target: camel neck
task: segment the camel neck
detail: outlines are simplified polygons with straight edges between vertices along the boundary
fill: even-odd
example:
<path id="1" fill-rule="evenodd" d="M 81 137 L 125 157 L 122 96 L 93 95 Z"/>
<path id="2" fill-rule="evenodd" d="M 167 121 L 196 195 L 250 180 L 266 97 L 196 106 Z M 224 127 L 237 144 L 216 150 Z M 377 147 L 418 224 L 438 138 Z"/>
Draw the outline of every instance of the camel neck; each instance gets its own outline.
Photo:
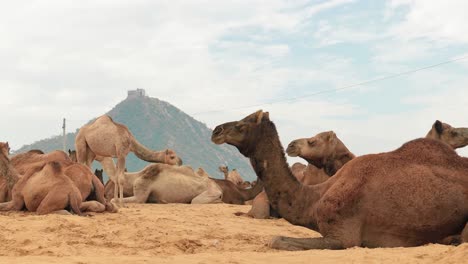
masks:
<path id="1" fill-rule="evenodd" d="M 166 163 L 166 155 L 165 151 L 153 151 L 149 149 L 139 142 L 134 138 L 133 137 L 131 145 L 131 149 L 137 157 L 145 161 L 149 162 L 162 163 Z"/>
<path id="2" fill-rule="evenodd" d="M 19 179 L 18 173 L 10 163 L 10 162 L 9 158 L 4 156 L 5 155 L 0 154 L 0 176 L 4 178 L 7 184 L 8 189 L 11 191 L 16 183 Z"/>
<path id="3" fill-rule="evenodd" d="M 242 189 L 238 188 L 245 201 L 251 200 L 253 199 L 263 190 L 264 186 L 263 182 L 260 180 L 258 180 L 256 185 L 252 188 L 248 189 Z"/>
<path id="4" fill-rule="evenodd" d="M 279 139 L 275 126 L 272 122 L 263 122 L 255 133 L 252 143 L 252 151 L 250 155 L 245 155 L 250 158 L 251 163 L 258 177 L 263 181 L 265 190 L 271 205 L 283 218 L 294 224 L 301 225 L 313 228 L 317 226 L 301 211 L 311 202 L 310 197 L 317 197 L 312 200 L 318 199 L 318 195 L 314 195 L 311 193 L 306 194 L 305 191 L 313 193 L 312 189 L 306 188 L 295 178 L 290 170 L 286 160 L 284 151 Z"/>
<path id="5" fill-rule="evenodd" d="M 325 173 L 329 176 L 333 176 L 338 170 L 348 162 L 354 158 L 355 158 L 355 155 L 349 151 L 345 145 L 340 141 L 337 150 L 334 154 L 330 156 L 326 156 L 321 159 L 305 159 L 309 163 L 321 169 L 323 168 Z"/>

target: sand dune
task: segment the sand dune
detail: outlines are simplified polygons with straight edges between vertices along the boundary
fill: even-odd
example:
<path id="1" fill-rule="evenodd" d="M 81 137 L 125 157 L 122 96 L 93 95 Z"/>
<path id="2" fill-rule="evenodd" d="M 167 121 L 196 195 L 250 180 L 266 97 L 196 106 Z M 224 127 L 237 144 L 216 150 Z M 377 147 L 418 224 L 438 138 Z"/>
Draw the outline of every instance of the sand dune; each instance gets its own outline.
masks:
<path id="1" fill-rule="evenodd" d="M 273 235 L 282 235 L 300 237 L 320 236 L 319 234 L 304 228 L 291 225 L 284 220 L 261 220 L 235 216 L 232 213 L 239 211 L 247 212 L 250 207 L 221 204 L 202 205 L 168 204 L 164 205 L 150 204 L 132 204 L 115 214 L 102 214 L 91 217 L 53 215 L 39 216 L 29 213 L 1 213 L 0 218 L 2 225 L 0 232 L 1 245 L 0 252 L 0 263 L 191 263 L 361 263 L 468 263 L 468 243 L 457 247 L 437 245 L 429 245 L 412 248 L 374 249 L 356 248 L 338 251 L 324 250 L 315 250 L 300 252 L 287 252 L 270 249 L 266 245 Z"/>

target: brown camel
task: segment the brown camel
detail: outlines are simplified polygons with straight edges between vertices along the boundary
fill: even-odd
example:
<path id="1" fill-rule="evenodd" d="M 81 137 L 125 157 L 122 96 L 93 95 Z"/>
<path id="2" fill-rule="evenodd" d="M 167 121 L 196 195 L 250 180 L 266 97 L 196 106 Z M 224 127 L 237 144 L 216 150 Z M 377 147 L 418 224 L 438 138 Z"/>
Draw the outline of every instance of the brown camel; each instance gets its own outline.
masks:
<path id="1" fill-rule="evenodd" d="M 236 147 L 245 156 L 249 158 L 257 175 L 264 183 L 266 192 L 273 208 L 290 223 L 303 226 L 319 232 L 324 237 L 318 238 L 296 238 L 276 237 L 269 245 L 274 248 L 292 250 L 315 249 L 340 249 L 358 246 L 367 247 L 406 247 L 441 242 L 445 237 L 460 236 L 468 220 L 468 159 L 460 157 L 447 144 L 431 139 L 417 139 L 404 144 L 398 149 L 391 152 L 361 156 L 352 160 L 327 181 L 319 185 L 304 186 L 293 176 L 287 164 L 284 151 L 275 126 L 270 120 L 268 114 L 260 110 L 239 121 L 225 123 L 216 127 L 212 135 L 212 141 L 217 144 L 227 143 Z"/>
<path id="2" fill-rule="evenodd" d="M 104 184 L 103 175 L 103 169 L 97 170 L 99 169 L 95 169 L 94 175 L 98 178 L 101 183 Z"/>
<path id="3" fill-rule="evenodd" d="M 98 161 L 104 159 L 108 162 L 112 161 L 112 158 L 117 158 L 116 172 L 108 175 L 110 179 L 115 183 L 114 196 L 119 197 L 119 201 L 122 205 L 125 162 L 128 152 L 132 152 L 140 159 L 150 162 L 158 162 L 175 165 L 181 165 L 182 161 L 173 150 L 168 149 L 156 152 L 148 149 L 137 141 L 126 126 L 115 122 L 108 115 L 103 115 L 90 124 L 84 125 L 79 131 L 76 137 L 75 144 L 77 158 L 78 162 L 86 165 L 90 168 L 93 160 L 97 159 Z"/>
<path id="4" fill-rule="evenodd" d="M 80 191 L 82 199 L 81 207 L 81 211 L 102 212 L 105 210 L 112 212 L 116 212 L 116 208 L 105 200 L 104 195 L 104 186 L 94 174 L 84 165 L 72 162 L 65 152 L 61 151 L 53 151 L 46 154 L 41 151 L 33 150 L 16 155 L 11 158 L 11 164 L 18 172 L 21 175 L 25 174 L 31 167 L 49 162 L 57 162 L 61 164 L 64 174 L 70 178 L 75 185 Z"/>
<path id="5" fill-rule="evenodd" d="M 240 187 L 236 185 L 230 181 L 221 179 L 212 178 L 202 167 L 197 170 L 197 174 L 203 177 L 209 178 L 215 182 L 222 190 L 222 202 L 229 204 L 236 204 L 243 205 L 248 201 L 254 199 L 263 189 L 263 184 L 260 182 L 253 188 L 248 189 Z"/>
<path id="6" fill-rule="evenodd" d="M 13 169 L 11 165 L 5 166 L 0 166 L 0 203 L 6 202 L 11 200 L 11 196 L 12 190 L 15 184 L 18 180 L 17 172 Z M 9 157 L 8 159 L 10 148 L 8 142 L 0 142 L 0 164 L 10 164 Z"/>
<path id="7" fill-rule="evenodd" d="M 0 211 L 17 211 L 21 210 L 25 207 L 28 211 L 35 212 L 39 214 L 46 214 L 61 211 L 70 206 L 73 212 L 79 215 L 82 215 L 80 208 L 81 204 L 81 195 L 79 190 L 69 178 L 64 175 L 62 167 L 59 162 L 50 162 L 33 165 L 21 178 L 8 159 L 7 143 L 0 143 L 0 171 L 3 171 L 2 176 L 6 178 L 6 182 L 13 182 L 17 181 L 12 188 L 12 197 L 11 201 L 0 203 Z"/>
<path id="8" fill-rule="evenodd" d="M 460 148 L 464 147 L 468 145 L 468 128 L 454 128 L 448 124 L 440 122 L 442 121 L 437 120 L 433 125 L 430 131 L 427 133 L 426 138 L 430 138 L 434 139 L 439 140 L 448 144 L 454 149 Z"/>

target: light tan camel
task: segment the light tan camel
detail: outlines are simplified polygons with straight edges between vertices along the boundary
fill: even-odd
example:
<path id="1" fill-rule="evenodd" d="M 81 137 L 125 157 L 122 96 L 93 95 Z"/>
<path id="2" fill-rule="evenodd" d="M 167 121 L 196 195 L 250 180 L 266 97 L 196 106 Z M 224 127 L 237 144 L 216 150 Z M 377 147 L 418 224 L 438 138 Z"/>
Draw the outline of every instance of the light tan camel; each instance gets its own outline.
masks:
<path id="1" fill-rule="evenodd" d="M 236 169 L 234 169 L 230 171 L 229 170 L 228 166 L 219 166 L 219 170 L 224 174 L 225 181 L 226 180 L 233 182 L 236 185 L 243 188 L 247 187 L 247 185 L 243 185 L 244 181 Z"/>
<path id="2" fill-rule="evenodd" d="M 103 115 L 90 124 L 84 125 L 79 131 L 76 137 L 75 144 L 77 158 L 78 162 L 86 165 L 91 169 L 91 163 L 96 159 L 102 164 L 106 162 L 112 162 L 112 158 L 117 158 L 117 164 L 115 173 L 111 174 L 106 171 L 110 179 L 115 183 L 114 196 L 119 198 L 120 203 L 122 204 L 124 175 L 126 157 L 129 152 L 133 152 L 140 159 L 150 162 L 160 162 L 175 165 L 181 165 L 182 161 L 173 150 L 167 149 L 164 151 L 153 151 L 148 149 L 137 141 L 126 126 L 115 122 L 108 115 Z"/>
<path id="3" fill-rule="evenodd" d="M 110 212 L 116 212 L 116 208 L 105 200 L 104 195 L 104 186 L 94 174 L 84 165 L 72 162 L 65 152 L 61 151 L 53 151 L 46 154 L 38 150 L 34 150 L 18 154 L 11 158 L 11 165 L 17 170 L 20 175 L 25 174 L 30 168 L 40 164 L 44 164 L 50 162 L 58 162 L 62 166 L 64 174 L 71 179 L 74 184 L 80 191 L 82 199 L 80 210 L 84 212 L 102 212 L 106 210 Z"/>
<path id="4" fill-rule="evenodd" d="M 150 164 L 140 171 L 131 173 L 127 172 L 125 174 L 123 203 L 217 203 L 222 201 L 222 191 L 218 185 L 211 179 L 196 172 L 190 166 L 173 166 L 165 164 Z M 106 185 L 106 195 L 111 196 L 112 182 L 109 181 Z"/>
<path id="5" fill-rule="evenodd" d="M 83 215 L 80 209 L 81 201 L 81 195 L 78 189 L 68 177 L 64 175 L 61 164 L 57 162 L 49 162 L 35 165 L 29 168 L 23 177 L 18 176 L 18 173 L 10 163 L 8 156 L 8 144 L 2 142 L 0 145 L 0 170 L 2 173 L 1 177 L 7 177 L 5 182 L 13 182 L 17 181 L 12 188 L 12 197 L 11 201 L 0 203 L 0 211 L 17 211 L 21 210 L 25 207 L 29 211 L 39 214 L 46 214 L 60 211 L 61 213 L 68 205 L 77 215 Z"/>
<path id="6" fill-rule="evenodd" d="M 437 120 L 433 125 L 430 131 L 427 133 L 426 138 L 430 138 L 434 139 L 439 140 L 448 144 L 454 149 L 460 148 L 464 147 L 468 145 L 468 128 L 454 128 L 448 124 L 440 122 L 442 121 Z"/>
<path id="7" fill-rule="evenodd" d="M 357 157 L 349 162 L 327 181 L 319 185 L 304 186 L 293 176 L 287 164 L 285 154 L 274 123 L 270 121 L 268 114 L 260 110 L 239 121 L 225 123 L 216 127 L 212 135 L 212 141 L 217 144 L 229 144 L 234 146 L 245 156 L 249 158 L 256 174 L 264 182 L 266 192 L 272 206 L 285 219 L 291 223 L 312 229 L 323 235 L 319 238 L 296 238 L 276 237 L 269 245 L 274 248 L 290 250 L 317 249 L 340 249 L 354 247 L 408 247 L 440 242 L 449 237 L 457 236 L 462 240 L 461 234 L 467 223 L 468 215 L 468 159 L 458 156 L 454 150 L 444 143 L 433 139 L 417 139 L 404 144 L 399 149 L 390 152 Z"/>

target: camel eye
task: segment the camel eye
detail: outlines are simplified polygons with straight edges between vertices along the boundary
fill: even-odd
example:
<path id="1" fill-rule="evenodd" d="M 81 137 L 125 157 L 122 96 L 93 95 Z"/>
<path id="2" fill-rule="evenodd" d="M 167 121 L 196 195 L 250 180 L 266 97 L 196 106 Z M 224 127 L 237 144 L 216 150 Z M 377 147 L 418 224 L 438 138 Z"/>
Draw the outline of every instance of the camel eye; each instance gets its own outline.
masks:
<path id="1" fill-rule="evenodd" d="M 314 141 L 308 141 L 309 146 L 314 146 L 316 143 L 315 139 Z"/>
<path id="2" fill-rule="evenodd" d="M 451 135 L 454 136 L 458 136 L 458 132 L 456 131 L 451 131 Z"/>

